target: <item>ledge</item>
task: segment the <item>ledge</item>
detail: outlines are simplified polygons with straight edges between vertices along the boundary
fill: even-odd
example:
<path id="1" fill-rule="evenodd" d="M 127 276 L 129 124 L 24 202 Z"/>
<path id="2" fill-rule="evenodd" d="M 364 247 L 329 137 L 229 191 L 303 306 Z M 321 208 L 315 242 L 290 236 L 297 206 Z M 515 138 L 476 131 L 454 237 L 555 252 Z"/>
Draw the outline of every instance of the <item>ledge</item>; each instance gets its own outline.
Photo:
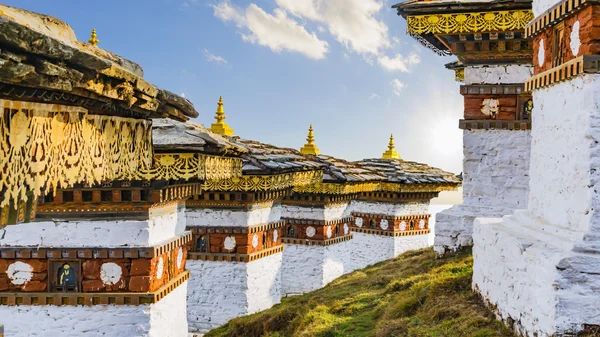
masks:
<path id="1" fill-rule="evenodd" d="M 74 306 L 83 305 L 87 306 L 98 305 L 134 305 L 153 304 L 159 301 L 183 283 L 189 279 L 190 275 L 189 271 L 184 271 L 168 283 L 155 292 L 149 293 L 70 293 L 66 292 L 52 293 L 0 293 L 0 305 L 6 305 L 10 306 L 21 305 L 39 305 Z"/>
<path id="2" fill-rule="evenodd" d="M 596 55 L 583 55 L 553 68 L 538 74 L 526 80 L 525 85 L 526 92 L 549 86 L 556 83 L 565 81 L 582 73 L 593 74 L 600 72 L 600 56 Z"/>
<path id="3" fill-rule="evenodd" d="M 383 236 L 397 237 L 404 236 L 412 236 L 430 234 L 430 229 L 419 230 L 407 231 L 388 231 L 372 229 L 353 227 L 355 226 L 351 227 L 351 231 L 356 232 L 367 234 L 371 234 Z"/>
<path id="4" fill-rule="evenodd" d="M 414 220 L 426 218 L 430 218 L 432 214 L 417 214 L 413 215 L 397 216 L 391 216 L 379 214 L 366 213 L 352 212 L 353 217 L 363 217 L 371 219 L 376 219 L 399 220 Z"/>
<path id="5" fill-rule="evenodd" d="M 339 243 L 353 239 L 353 235 L 351 234 L 325 240 L 313 240 L 305 239 L 289 238 L 283 237 L 281 241 L 285 244 L 295 244 L 299 245 L 318 246 L 327 246 Z"/>
<path id="6" fill-rule="evenodd" d="M 0 247 L 0 258 L 7 259 L 40 259 L 51 258 L 55 259 L 60 258 L 84 258 L 88 259 L 95 258 L 153 258 L 173 250 L 188 243 L 192 240 L 192 233 L 188 231 L 183 233 L 178 237 L 164 244 L 153 247 L 141 247 L 137 248 L 133 247 L 123 248 L 72 248 L 50 247 Z"/>
<path id="7" fill-rule="evenodd" d="M 517 131 L 524 130 L 531 130 L 531 120 L 467 120 L 461 119 L 459 122 L 459 129 L 468 130 L 478 129 L 487 130 L 513 130 Z"/>
<path id="8" fill-rule="evenodd" d="M 283 244 L 256 253 L 248 254 L 236 254 L 214 253 L 210 253 L 188 252 L 187 260 L 217 261 L 238 262 L 250 262 L 272 255 L 283 252 L 284 248 Z"/>
<path id="9" fill-rule="evenodd" d="M 305 219 L 285 218 L 281 218 L 285 223 L 286 225 L 289 224 L 314 225 L 319 226 L 337 225 L 338 224 L 349 223 L 353 221 L 353 217 L 347 217 L 342 219 L 330 220 L 323 220 Z"/>

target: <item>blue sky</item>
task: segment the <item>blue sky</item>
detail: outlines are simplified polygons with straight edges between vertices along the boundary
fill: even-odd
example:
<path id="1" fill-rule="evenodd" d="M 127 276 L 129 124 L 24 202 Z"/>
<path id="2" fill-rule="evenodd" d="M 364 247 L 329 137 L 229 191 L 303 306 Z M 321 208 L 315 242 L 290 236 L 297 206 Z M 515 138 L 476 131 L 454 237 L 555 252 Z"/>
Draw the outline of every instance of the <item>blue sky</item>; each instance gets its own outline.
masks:
<path id="1" fill-rule="evenodd" d="M 239 136 L 288 147 L 299 148 L 304 144 L 309 124 L 314 125 L 317 145 L 323 153 L 351 160 L 380 156 L 386 147 L 390 133 L 395 135 L 397 152 L 406 160 L 419 161 L 457 173 L 462 171 L 462 132 L 457 128 L 462 108 L 459 84 L 453 81 L 454 74 L 442 66 L 454 58 L 437 56 L 405 34 L 405 21 L 390 8 L 394 1 L 370 0 L 257 0 L 252 1 L 194 0 L 108 0 L 98 1 L 64 0 L 4 0 L 6 4 L 54 16 L 70 24 L 80 40 L 87 41 L 92 27 L 97 29 L 101 47 L 138 63 L 144 68 L 146 80 L 184 96 L 193 102 L 200 115 L 197 121 L 206 125 L 212 123 L 218 97 L 223 95 L 228 122 Z"/>

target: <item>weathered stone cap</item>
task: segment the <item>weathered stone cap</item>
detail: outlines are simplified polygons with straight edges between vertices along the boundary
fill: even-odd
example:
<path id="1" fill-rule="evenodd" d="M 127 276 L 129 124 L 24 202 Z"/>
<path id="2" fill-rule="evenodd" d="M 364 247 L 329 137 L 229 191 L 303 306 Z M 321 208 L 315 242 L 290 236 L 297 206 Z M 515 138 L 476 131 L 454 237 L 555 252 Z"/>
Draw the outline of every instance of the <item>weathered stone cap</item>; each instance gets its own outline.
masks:
<path id="1" fill-rule="evenodd" d="M 0 96 L 10 99 L 9 93 L 19 90 L 18 94 L 24 101 L 32 95 L 20 93 L 30 88 L 66 93 L 97 101 L 145 116 L 156 117 L 167 117 L 185 120 L 189 117 L 197 117 L 198 113 L 187 99 L 152 85 L 143 79 L 143 70 L 138 64 L 95 46 L 78 41 L 72 28 L 62 21 L 50 16 L 0 4 Z M 102 113 L 115 114 L 116 109 L 105 108 Z M 52 102 L 66 104 L 77 100 L 70 97 L 66 102 L 58 101 Z"/>
<path id="2" fill-rule="evenodd" d="M 364 159 L 355 163 L 375 171 L 386 176 L 388 182 L 404 184 L 440 184 L 445 185 L 449 184 L 459 186 L 462 181 L 454 174 L 425 164 L 397 159 L 380 159 Z"/>
<path id="3" fill-rule="evenodd" d="M 379 181 L 383 181 L 387 179 L 385 175 L 359 164 L 327 155 L 319 155 L 317 157 L 320 162 L 326 165 L 326 168 L 323 179 L 324 182 L 345 183 L 365 182 L 372 181 L 376 182 Z"/>
<path id="4" fill-rule="evenodd" d="M 229 138 L 241 146 L 247 149 L 247 153 L 242 154 L 243 164 L 242 172 L 246 175 L 252 175 L 277 174 L 302 171 L 320 171 L 325 169 L 325 165 L 317 160 L 312 156 L 304 155 L 295 149 L 278 147 L 270 144 L 262 143 L 257 141 L 244 139 L 235 136 Z"/>
<path id="5" fill-rule="evenodd" d="M 170 119 L 153 119 L 152 130 L 153 144 L 156 152 L 165 153 L 173 153 L 188 152 L 210 154 L 216 154 L 236 156 L 249 151 L 246 148 L 232 141 L 228 138 L 206 129 L 203 125 L 191 122 L 181 122 Z"/>

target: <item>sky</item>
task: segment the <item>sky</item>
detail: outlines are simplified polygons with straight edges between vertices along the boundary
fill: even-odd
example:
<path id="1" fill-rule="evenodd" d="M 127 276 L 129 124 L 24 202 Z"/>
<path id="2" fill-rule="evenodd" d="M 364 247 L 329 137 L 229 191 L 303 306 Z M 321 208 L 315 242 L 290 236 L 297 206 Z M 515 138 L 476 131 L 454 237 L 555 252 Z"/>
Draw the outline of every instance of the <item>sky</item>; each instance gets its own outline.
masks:
<path id="1" fill-rule="evenodd" d="M 227 122 L 239 136 L 284 147 L 299 148 L 304 144 L 309 124 L 313 124 L 317 145 L 322 153 L 350 160 L 378 157 L 385 151 L 390 134 L 394 134 L 397 152 L 406 160 L 422 162 L 459 174 L 462 170 L 462 132 L 458 128 L 458 121 L 462 114 L 462 98 L 453 72 L 445 69 L 443 64 L 454 61 L 454 57 L 442 57 L 425 48 L 405 33 L 406 23 L 391 7 L 396 1 L 374 0 L 124 0 L 83 1 L 79 0 L 3 0 L 5 4 L 54 16 L 70 24 L 80 41 L 87 41 L 93 27 L 97 29 L 100 47 L 127 58 L 143 66 L 145 79 L 158 86 L 184 96 L 192 101 L 201 116 L 195 120 L 207 126 L 212 123 L 219 96 L 223 96 Z"/>

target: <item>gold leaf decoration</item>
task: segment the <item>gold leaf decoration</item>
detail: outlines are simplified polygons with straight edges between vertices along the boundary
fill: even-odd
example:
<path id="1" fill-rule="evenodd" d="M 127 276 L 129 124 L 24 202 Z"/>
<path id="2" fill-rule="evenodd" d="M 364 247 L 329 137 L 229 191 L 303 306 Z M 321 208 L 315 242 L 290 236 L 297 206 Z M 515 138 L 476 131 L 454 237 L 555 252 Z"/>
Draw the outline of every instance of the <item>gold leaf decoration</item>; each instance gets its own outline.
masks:
<path id="1" fill-rule="evenodd" d="M 323 173 L 320 171 L 305 171 L 275 175 L 263 176 L 258 176 L 248 175 L 226 179 L 216 180 L 208 179 L 205 183 L 204 190 L 211 191 L 260 191 L 279 190 L 296 186 L 300 186 L 319 183 L 322 179 Z"/>
<path id="2" fill-rule="evenodd" d="M 511 31 L 524 30 L 528 22 L 532 20 L 534 16 L 531 10 L 516 10 L 512 11 L 479 12 L 471 13 L 449 14 L 440 14 L 409 16 L 407 19 L 407 30 L 409 34 L 450 34 L 469 33 L 492 32 Z"/>
<path id="3" fill-rule="evenodd" d="M 152 166 L 151 122 L 147 120 L 96 115 L 88 115 L 87 110 L 83 108 L 53 104 L 0 100 L 0 105 L 3 109 L 0 119 L 0 189 L 3 194 L 0 203 L 0 207 L 6 206 L 10 201 L 27 201 L 27 191 L 31 191 L 35 198 L 39 197 L 44 189 L 51 190 L 68 187 L 76 183 L 95 184 L 103 181 L 121 179 L 130 180 L 139 175 L 139 169 Z"/>
<path id="4" fill-rule="evenodd" d="M 139 173 L 138 180 L 187 180 L 194 179 L 203 180 L 212 179 L 216 180 L 223 179 L 228 179 L 241 176 L 242 172 L 242 161 L 238 158 L 229 158 L 188 153 L 180 154 L 155 154 L 154 159 L 154 165 L 150 168 L 143 168 Z"/>

